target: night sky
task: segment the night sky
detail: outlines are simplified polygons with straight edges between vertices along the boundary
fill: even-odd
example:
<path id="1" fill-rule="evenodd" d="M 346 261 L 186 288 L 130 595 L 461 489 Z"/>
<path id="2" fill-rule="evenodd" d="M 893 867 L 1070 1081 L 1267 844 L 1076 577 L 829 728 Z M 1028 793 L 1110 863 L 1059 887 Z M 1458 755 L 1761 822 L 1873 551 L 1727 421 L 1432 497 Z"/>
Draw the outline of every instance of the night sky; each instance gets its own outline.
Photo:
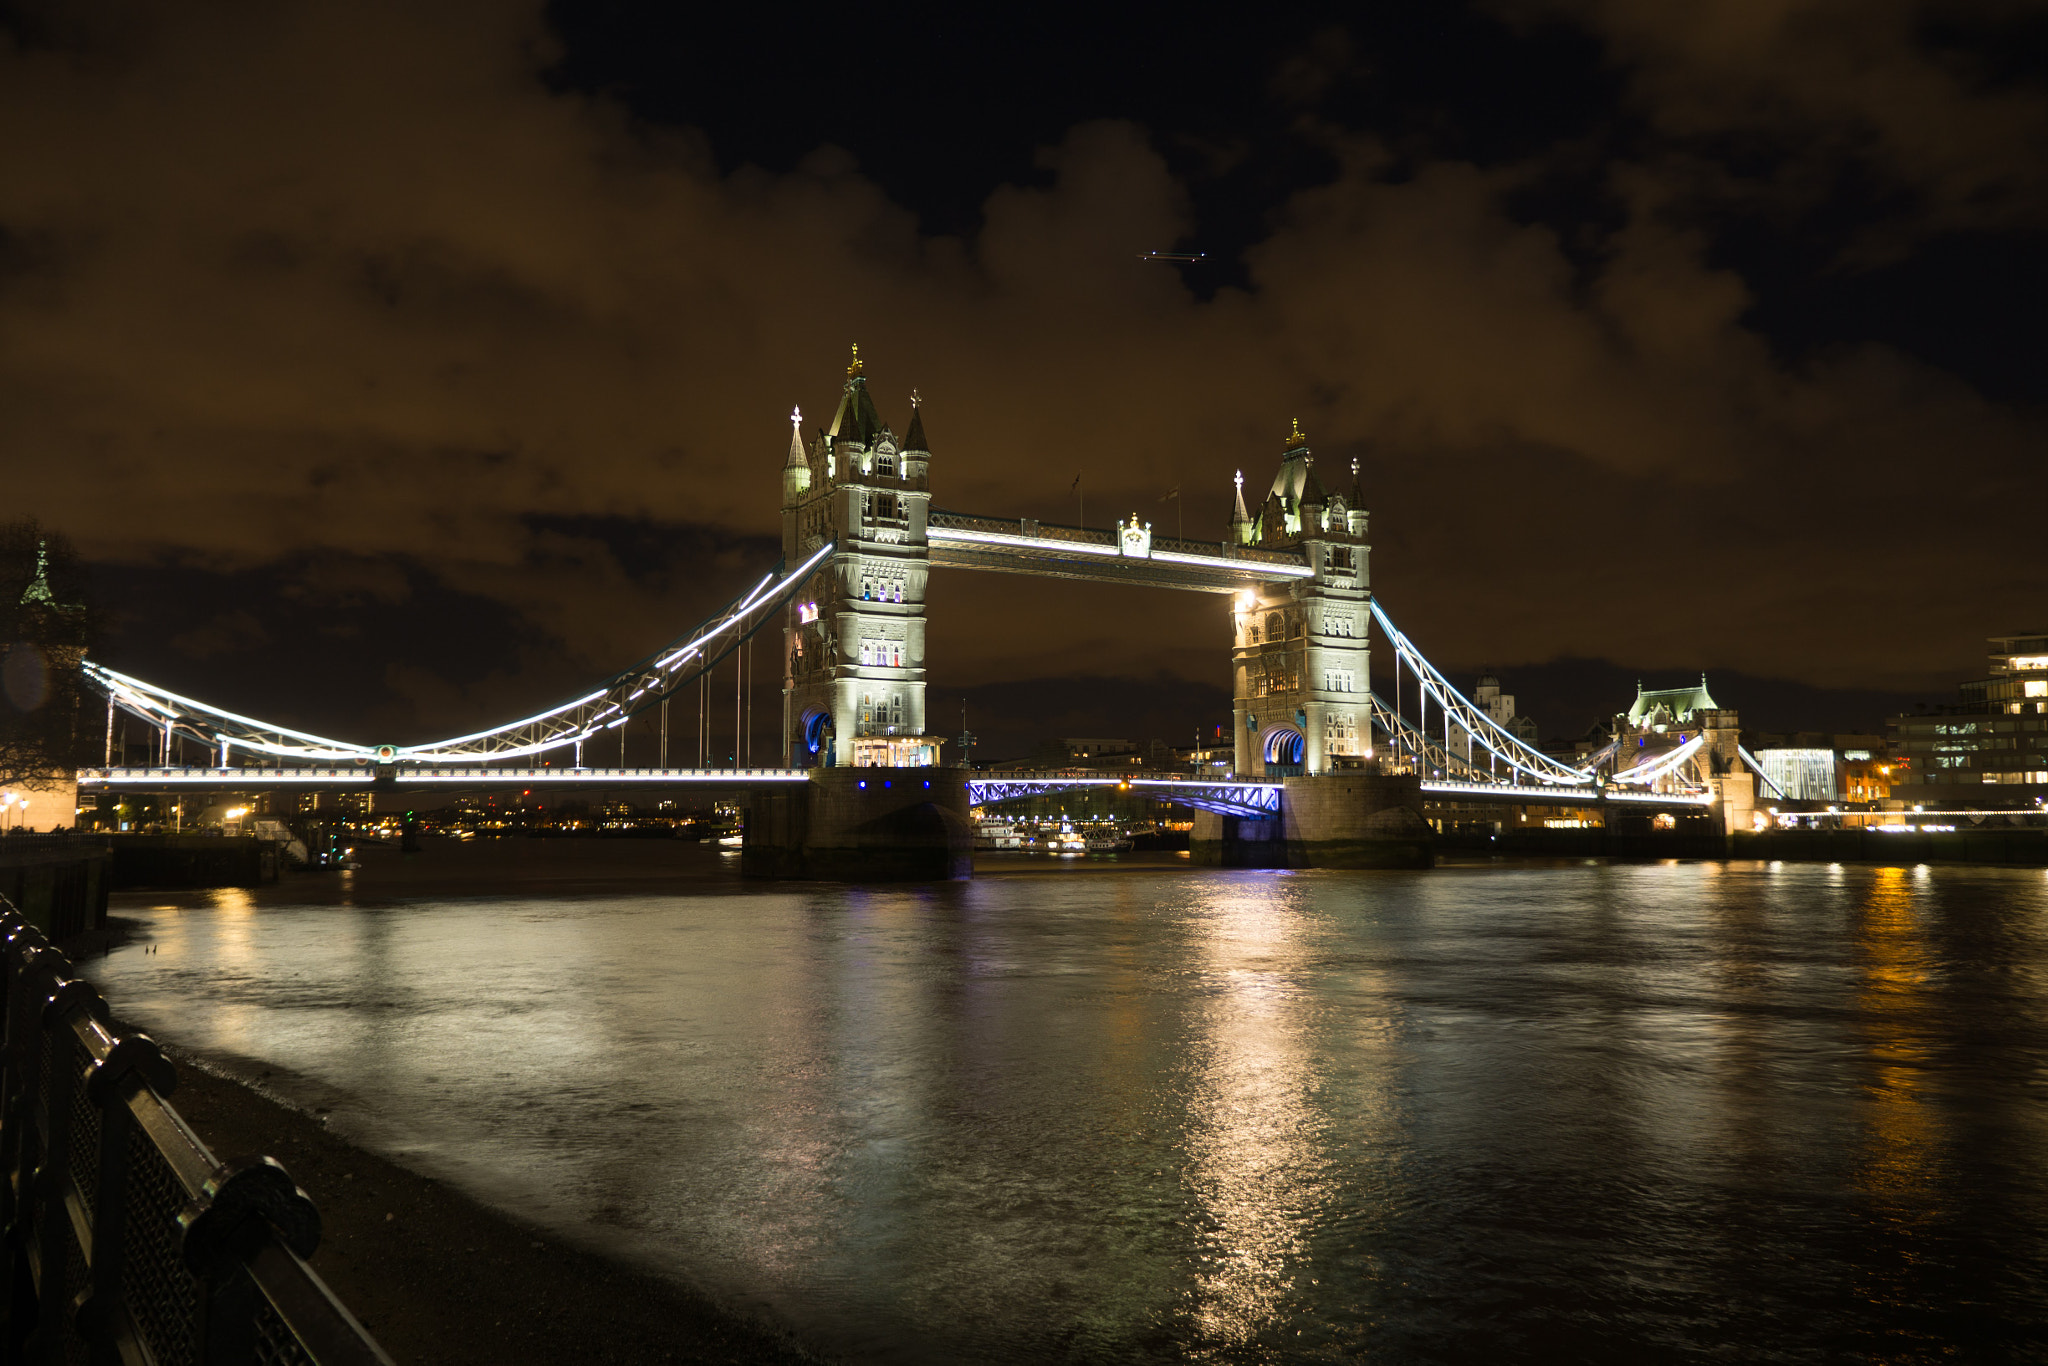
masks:
<path id="1" fill-rule="evenodd" d="M 646 3 L 0 4 L 0 514 L 34 513 L 75 539 L 119 621 L 98 652 L 112 666 L 253 714 L 363 741 L 428 740 L 546 706 L 658 648 L 772 564 L 790 407 L 826 421 L 854 341 L 883 414 L 900 432 L 922 393 L 937 507 L 1072 522 L 1078 473 L 1092 525 L 1136 510 L 1168 534 L 1221 538 L 1235 469 L 1261 490 L 1297 417 L 1326 469 L 1360 461 L 1372 519 L 1373 585 L 1402 628 L 1457 678 L 1493 663 L 1553 734 L 1704 670 L 1751 724 L 1851 728 L 1981 669 L 1985 635 L 2048 626 L 2048 6 L 1891 0 L 1548 0 L 1309 7 L 1001 8 L 807 11 Z M 963 692 L 997 752 L 1047 733 L 1187 737 L 1227 713 L 1224 599 L 940 571 L 931 592 L 932 722 L 953 730 Z M 1200 266 L 1143 265 L 1141 251 L 1204 250 Z"/>

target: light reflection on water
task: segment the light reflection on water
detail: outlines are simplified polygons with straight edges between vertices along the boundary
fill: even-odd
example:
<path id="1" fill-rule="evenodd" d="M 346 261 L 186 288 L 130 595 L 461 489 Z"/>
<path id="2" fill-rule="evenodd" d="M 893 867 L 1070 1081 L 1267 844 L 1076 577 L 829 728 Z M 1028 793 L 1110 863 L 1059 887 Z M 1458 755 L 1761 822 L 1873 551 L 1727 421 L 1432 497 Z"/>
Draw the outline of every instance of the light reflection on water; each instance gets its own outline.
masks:
<path id="1" fill-rule="evenodd" d="M 375 853 L 359 875 L 128 907 L 161 952 L 128 946 L 92 968 L 119 1011 L 168 1038 L 282 1078 L 280 1088 L 362 1139 L 493 1200 L 667 1268 L 780 1317 L 821 1348 L 872 1360 L 1646 1360 L 2027 1359 L 2042 1342 L 2048 886 L 2040 872 L 1771 864 L 1448 868 L 1427 874 L 1270 874 L 1005 861 L 972 884 L 926 888 L 744 887 L 716 857 L 687 847 L 437 848 L 409 863 Z"/>

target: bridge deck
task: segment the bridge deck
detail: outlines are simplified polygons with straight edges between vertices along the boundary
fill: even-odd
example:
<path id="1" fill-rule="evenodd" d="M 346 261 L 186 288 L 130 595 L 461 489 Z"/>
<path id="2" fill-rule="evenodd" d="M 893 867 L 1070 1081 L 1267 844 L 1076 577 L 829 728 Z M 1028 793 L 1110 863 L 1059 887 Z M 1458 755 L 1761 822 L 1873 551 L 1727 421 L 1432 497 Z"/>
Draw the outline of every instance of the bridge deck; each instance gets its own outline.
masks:
<path id="1" fill-rule="evenodd" d="M 316 767 L 144 768 L 96 768 L 77 771 L 80 790 L 256 789 L 277 787 L 370 788 L 384 781 L 396 788 L 543 787 L 627 785 L 766 786 L 807 782 L 810 770 L 768 769 L 396 767 L 384 776 L 373 764 Z M 969 777 L 970 796 L 977 804 L 1080 789 L 1124 788 L 1146 797 L 1241 815 L 1269 815 L 1279 810 L 1284 782 L 1207 778 L 1128 779 L 1022 774 L 1009 777 Z M 1700 809 L 1712 803 L 1709 795 L 1639 792 L 1562 786 L 1542 787 L 1427 781 L 1420 784 L 1424 801 L 1498 805 L 1595 806 L 1609 802 L 1669 810 Z"/>
<path id="2" fill-rule="evenodd" d="M 640 785 L 754 786 L 807 782 L 809 771 L 782 769 L 512 768 L 462 767 L 412 768 L 400 766 L 389 772 L 388 782 L 395 787 L 553 786 Z M 81 790 L 215 788 L 224 790 L 295 786 L 322 788 L 372 787 L 379 784 L 380 773 L 375 766 L 344 765 L 328 767 L 106 768 L 80 770 L 76 778 Z"/>
<path id="3" fill-rule="evenodd" d="M 1496 805 L 1597 806 L 1606 801 L 1660 809 L 1681 810 L 1703 808 L 1712 804 L 1711 794 L 1696 794 L 1624 791 L 1612 788 L 1486 784 L 1431 780 L 1420 784 L 1425 802 Z"/>

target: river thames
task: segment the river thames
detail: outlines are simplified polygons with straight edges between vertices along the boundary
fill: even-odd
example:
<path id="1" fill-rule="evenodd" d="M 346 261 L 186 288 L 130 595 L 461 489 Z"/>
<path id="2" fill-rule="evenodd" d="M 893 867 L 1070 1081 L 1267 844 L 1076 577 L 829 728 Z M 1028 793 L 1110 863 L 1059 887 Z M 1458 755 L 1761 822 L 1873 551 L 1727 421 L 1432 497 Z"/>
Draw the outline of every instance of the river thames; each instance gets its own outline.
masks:
<path id="1" fill-rule="evenodd" d="M 1428 873 L 1217 872 L 1164 855 L 1091 862 L 985 857 L 973 883 L 900 887 L 740 883 L 732 855 L 694 846 L 532 842 L 372 852 L 364 869 L 243 891 L 115 898 L 138 935 L 89 971 L 124 1018 L 278 1091 L 368 1148 L 786 1325 L 817 1351 L 863 1361 L 1801 1361 L 2040 1360 L 2048 1334 L 2048 876 L 2037 870 L 1691 863 L 1448 866 Z"/>

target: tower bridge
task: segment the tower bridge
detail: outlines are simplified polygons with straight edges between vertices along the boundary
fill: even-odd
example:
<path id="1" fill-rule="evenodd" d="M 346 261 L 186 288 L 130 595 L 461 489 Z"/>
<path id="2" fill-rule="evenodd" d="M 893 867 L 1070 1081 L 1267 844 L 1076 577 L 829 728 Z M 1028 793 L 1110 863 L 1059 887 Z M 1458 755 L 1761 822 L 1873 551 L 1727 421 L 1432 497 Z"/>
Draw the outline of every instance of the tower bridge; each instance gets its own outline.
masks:
<path id="1" fill-rule="evenodd" d="M 966 805 L 1087 782 L 1048 776 L 990 779 L 944 767 L 943 740 L 926 726 L 926 601 L 933 569 L 966 569 L 1227 595 L 1235 763 L 1225 782 L 1139 782 L 1148 793 L 1202 810 L 1196 845 L 1232 862 L 1231 847 L 1284 837 L 1307 861 L 1428 861 L 1422 800 L 1514 805 L 1626 805 L 1675 811 L 1720 809 L 1729 825 L 1747 820 L 1753 786 L 1728 713 L 1708 712 L 1699 728 L 1617 772 L 1612 761 L 1576 766 L 1537 750 L 1456 689 L 1395 624 L 1371 589 L 1367 507 L 1356 460 L 1328 484 L 1298 423 L 1288 432 L 1264 498 L 1248 504 L 1240 472 L 1227 536 L 1213 543 L 1159 535 L 1136 515 L 1101 529 L 932 508 L 932 452 L 918 394 L 900 439 L 878 412 L 856 347 L 830 420 L 807 433 L 795 410 L 782 469 L 782 560 L 753 586 L 662 650 L 554 708 L 483 731 L 414 746 L 340 741 L 231 712 L 85 660 L 84 679 L 107 699 L 108 764 L 77 775 L 83 788 L 461 786 L 666 783 L 749 788 L 754 794 L 760 850 L 756 871 L 792 875 L 962 869 Z M 777 767 L 718 770 L 668 768 L 667 701 L 760 635 L 779 644 L 784 693 Z M 659 707 L 662 765 L 649 770 L 586 766 L 612 731 Z M 156 763 L 142 770 L 111 763 L 115 711 L 142 719 L 160 739 Z M 203 744 L 212 762 L 202 769 L 173 766 L 174 739 Z M 852 860 L 810 855 L 825 849 L 860 854 Z"/>

